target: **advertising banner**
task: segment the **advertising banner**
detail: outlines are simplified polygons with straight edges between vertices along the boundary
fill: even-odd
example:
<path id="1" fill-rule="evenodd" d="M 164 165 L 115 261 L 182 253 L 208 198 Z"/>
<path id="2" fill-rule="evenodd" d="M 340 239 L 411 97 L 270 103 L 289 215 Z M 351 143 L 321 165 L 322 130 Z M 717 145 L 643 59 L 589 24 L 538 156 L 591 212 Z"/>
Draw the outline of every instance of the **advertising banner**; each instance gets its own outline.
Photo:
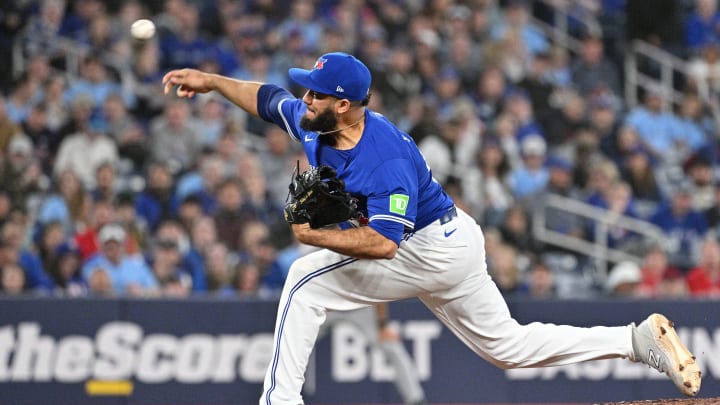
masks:
<path id="1" fill-rule="evenodd" d="M 27 299 L 0 299 L 0 404 L 145 404 L 150 405 L 183 404 L 227 405 L 258 403 L 265 371 L 272 355 L 272 335 L 278 303 L 271 301 L 212 300 L 196 299 L 172 300 L 76 299 Z M 390 304 L 392 320 L 421 378 L 430 403 L 587 403 L 644 399 L 675 398 L 680 395 L 666 377 L 644 365 L 618 359 L 549 368 L 505 370 L 495 368 L 468 349 L 416 299 Z M 675 320 L 678 333 L 696 355 L 704 376 L 700 397 L 720 397 L 720 312 L 713 301 L 510 301 L 511 312 L 521 324 L 537 321 L 580 326 L 611 326 L 639 322 L 652 312 L 660 312 Z M 306 403 L 337 404 L 401 403 L 393 383 L 394 371 L 380 351 L 373 349 L 355 322 L 339 323 L 317 343 L 304 392 Z"/>

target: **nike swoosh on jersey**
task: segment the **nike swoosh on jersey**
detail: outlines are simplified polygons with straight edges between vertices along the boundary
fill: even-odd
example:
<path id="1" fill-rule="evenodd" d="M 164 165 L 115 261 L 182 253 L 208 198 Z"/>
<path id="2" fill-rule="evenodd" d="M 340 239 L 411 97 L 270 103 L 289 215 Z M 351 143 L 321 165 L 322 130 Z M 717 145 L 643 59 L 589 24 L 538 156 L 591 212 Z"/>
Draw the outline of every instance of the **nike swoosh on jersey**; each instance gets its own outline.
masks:
<path id="1" fill-rule="evenodd" d="M 313 140 L 313 138 L 307 135 L 305 135 L 304 140 L 306 142 L 314 141 Z"/>
<path id="2" fill-rule="evenodd" d="M 452 230 L 448 232 L 449 231 L 445 231 L 444 234 L 444 235 L 446 238 L 450 236 L 457 231 L 458 228 L 456 228 Z"/>

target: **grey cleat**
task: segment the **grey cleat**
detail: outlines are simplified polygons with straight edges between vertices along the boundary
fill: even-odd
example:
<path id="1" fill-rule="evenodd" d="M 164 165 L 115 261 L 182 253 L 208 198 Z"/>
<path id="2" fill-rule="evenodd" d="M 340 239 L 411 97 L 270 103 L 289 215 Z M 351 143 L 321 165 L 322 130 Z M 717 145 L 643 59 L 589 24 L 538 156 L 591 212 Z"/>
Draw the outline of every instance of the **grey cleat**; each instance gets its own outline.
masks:
<path id="1" fill-rule="evenodd" d="M 633 326 L 632 340 L 634 355 L 634 361 L 640 361 L 669 376 L 678 389 L 687 396 L 694 396 L 699 392 L 701 384 L 701 373 L 693 355 L 683 344 L 675 331 L 673 322 L 669 321 L 665 316 L 658 314 L 652 314 L 638 326 Z"/>

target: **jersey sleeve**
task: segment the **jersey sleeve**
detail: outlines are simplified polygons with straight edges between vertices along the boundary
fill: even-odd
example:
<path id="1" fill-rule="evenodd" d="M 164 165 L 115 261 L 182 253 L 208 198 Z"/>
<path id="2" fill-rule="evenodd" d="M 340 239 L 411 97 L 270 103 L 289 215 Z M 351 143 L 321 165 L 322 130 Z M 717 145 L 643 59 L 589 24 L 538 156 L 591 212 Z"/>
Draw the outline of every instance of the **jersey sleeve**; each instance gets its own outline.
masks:
<path id="1" fill-rule="evenodd" d="M 264 120 L 268 122 L 273 123 L 284 129 L 292 137 L 297 140 L 301 139 L 300 131 L 297 124 L 304 113 L 306 109 L 306 105 L 301 100 L 294 97 L 291 93 L 279 86 L 268 84 L 263 84 L 258 91 L 257 100 L 257 107 L 259 116 Z"/>
<path id="2" fill-rule="evenodd" d="M 418 186 L 417 179 L 410 161 L 400 159 L 383 162 L 375 171 L 373 175 L 373 192 L 368 195 L 367 203 L 369 226 L 387 238 L 394 241 L 399 245 L 404 233 L 414 229 L 417 212 Z"/>

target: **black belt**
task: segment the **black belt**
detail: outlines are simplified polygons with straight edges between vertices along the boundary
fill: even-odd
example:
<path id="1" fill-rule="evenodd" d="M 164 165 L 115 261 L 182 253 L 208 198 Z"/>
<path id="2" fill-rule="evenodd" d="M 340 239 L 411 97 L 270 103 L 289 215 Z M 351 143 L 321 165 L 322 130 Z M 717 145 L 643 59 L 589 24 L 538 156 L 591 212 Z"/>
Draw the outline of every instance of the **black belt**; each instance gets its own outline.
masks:
<path id="1" fill-rule="evenodd" d="M 458 216 L 457 211 L 457 210 L 455 206 L 453 206 L 444 214 L 438 219 L 440 223 L 440 225 L 443 225 L 451 221 Z"/>

